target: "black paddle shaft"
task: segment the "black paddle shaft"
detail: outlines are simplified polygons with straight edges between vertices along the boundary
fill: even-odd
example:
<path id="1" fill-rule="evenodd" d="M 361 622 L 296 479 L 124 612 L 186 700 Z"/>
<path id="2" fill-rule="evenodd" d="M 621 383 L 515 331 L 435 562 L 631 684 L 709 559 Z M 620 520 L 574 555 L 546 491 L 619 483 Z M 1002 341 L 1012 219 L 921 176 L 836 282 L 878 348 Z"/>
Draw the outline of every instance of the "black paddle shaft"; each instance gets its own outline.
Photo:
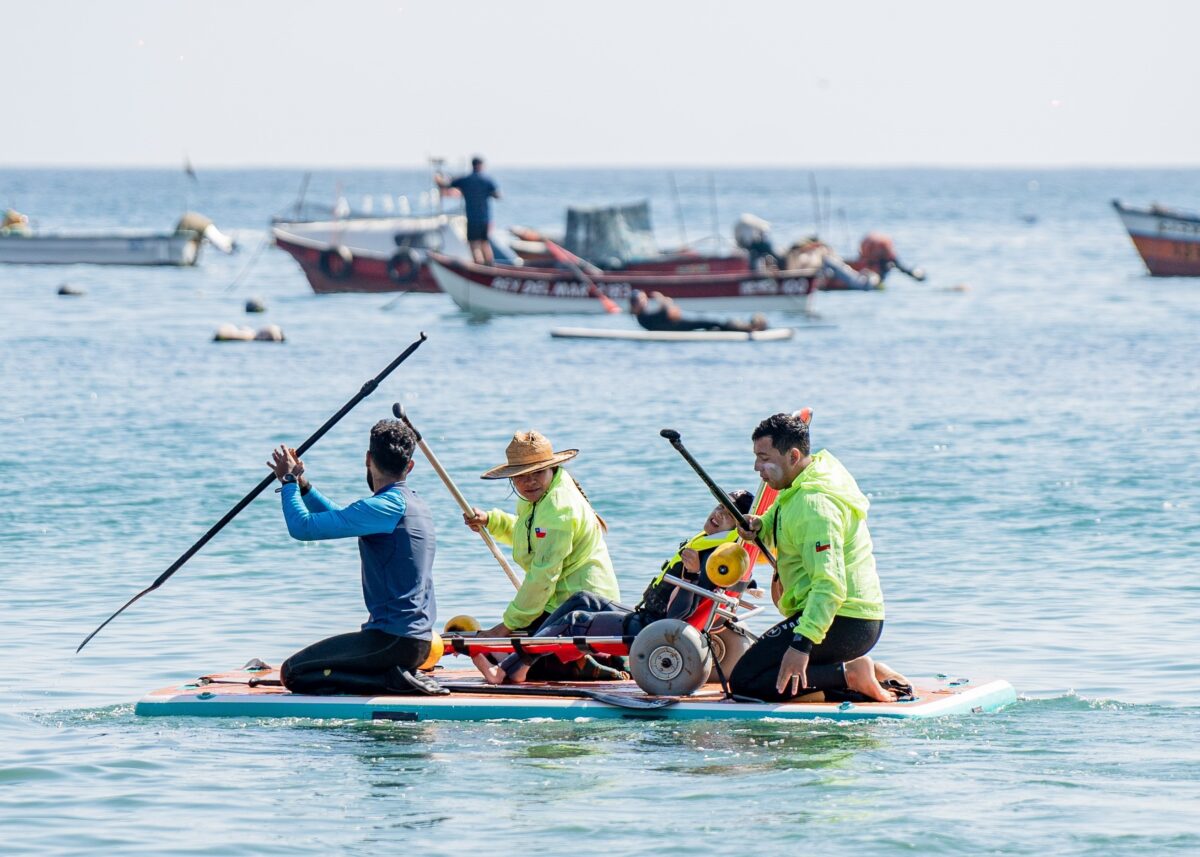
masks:
<path id="1" fill-rule="evenodd" d="M 84 639 L 77 649 L 76 654 L 100 631 L 131 605 L 147 594 L 158 588 L 167 580 L 276 479 L 273 472 L 261 481 L 200 538 L 171 564 L 152 584 L 135 595 Z M 406 348 L 403 352 L 375 377 L 363 384 L 359 392 L 296 449 L 297 455 L 302 455 L 309 449 L 352 409 L 375 390 L 382 381 L 414 352 L 428 337 L 421 331 L 420 337 Z"/>
<path id="2" fill-rule="evenodd" d="M 743 530 L 750 531 L 749 523 L 745 516 L 736 506 L 727 493 L 718 486 L 690 453 L 683 444 L 679 432 L 672 429 L 662 429 L 659 434 L 668 440 L 671 444 L 689 464 L 709 489 L 718 502 L 728 511 Z M 776 559 L 757 534 L 754 539 L 755 544 L 773 567 L 777 567 Z"/>

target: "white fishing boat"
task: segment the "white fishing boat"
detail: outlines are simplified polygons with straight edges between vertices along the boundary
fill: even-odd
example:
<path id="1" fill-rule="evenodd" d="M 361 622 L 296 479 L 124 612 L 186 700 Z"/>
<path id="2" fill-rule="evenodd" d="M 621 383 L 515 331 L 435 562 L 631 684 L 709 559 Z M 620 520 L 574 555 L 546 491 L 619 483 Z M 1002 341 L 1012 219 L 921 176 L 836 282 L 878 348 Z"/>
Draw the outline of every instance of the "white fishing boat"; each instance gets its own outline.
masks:
<path id="1" fill-rule="evenodd" d="M 45 232 L 30 230 L 22 218 L 11 223 L 12 213 L 6 217 L 6 226 L 0 230 L 0 264 L 69 264 L 190 266 L 197 263 L 202 242 L 207 241 L 228 254 L 234 251 L 233 241 L 218 230 L 207 217 L 190 212 L 183 216 L 173 232 L 159 232 L 133 229 Z"/>

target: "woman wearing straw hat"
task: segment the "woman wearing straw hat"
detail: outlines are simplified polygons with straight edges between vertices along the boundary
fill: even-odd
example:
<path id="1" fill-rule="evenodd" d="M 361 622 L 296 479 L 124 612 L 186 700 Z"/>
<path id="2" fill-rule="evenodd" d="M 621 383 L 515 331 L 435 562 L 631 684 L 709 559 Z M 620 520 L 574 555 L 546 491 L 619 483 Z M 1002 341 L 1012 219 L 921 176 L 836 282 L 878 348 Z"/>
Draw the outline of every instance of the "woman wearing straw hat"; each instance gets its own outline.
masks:
<path id="1" fill-rule="evenodd" d="M 575 448 L 556 452 L 548 439 L 535 430 L 515 433 L 506 450 L 506 463 L 484 472 L 482 479 L 510 479 L 519 497 L 516 516 L 496 508 L 486 512 L 476 509 L 463 517 L 466 525 L 476 532 L 485 527 L 496 540 L 512 546 L 513 559 L 525 570 L 525 578 L 497 626 L 479 632 L 479 636 L 506 636 L 518 630 L 533 633 L 549 614 L 572 594 L 587 591 L 609 602 L 621 598 L 604 537 L 606 525 L 594 510 L 578 483 L 561 465 L 579 454 Z"/>

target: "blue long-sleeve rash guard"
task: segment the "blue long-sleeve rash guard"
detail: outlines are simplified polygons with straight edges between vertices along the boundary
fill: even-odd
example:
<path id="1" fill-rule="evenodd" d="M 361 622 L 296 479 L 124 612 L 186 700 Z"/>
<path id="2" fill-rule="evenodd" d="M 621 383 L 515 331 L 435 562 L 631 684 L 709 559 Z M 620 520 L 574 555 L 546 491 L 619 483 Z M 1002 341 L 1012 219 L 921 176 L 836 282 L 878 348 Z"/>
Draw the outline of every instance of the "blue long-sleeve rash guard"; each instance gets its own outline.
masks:
<path id="1" fill-rule="evenodd" d="M 296 484 L 285 484 L 282 490 L 282 507 L 289 535 L 298 540 L 310 541 L 391 533 L 405 514 L 407 507 L 404 495 L 391 484 L 373 496 L 356 501 L 345 507 L 339 507 L 328 500 L 313 486 L 302 496 Z"/>

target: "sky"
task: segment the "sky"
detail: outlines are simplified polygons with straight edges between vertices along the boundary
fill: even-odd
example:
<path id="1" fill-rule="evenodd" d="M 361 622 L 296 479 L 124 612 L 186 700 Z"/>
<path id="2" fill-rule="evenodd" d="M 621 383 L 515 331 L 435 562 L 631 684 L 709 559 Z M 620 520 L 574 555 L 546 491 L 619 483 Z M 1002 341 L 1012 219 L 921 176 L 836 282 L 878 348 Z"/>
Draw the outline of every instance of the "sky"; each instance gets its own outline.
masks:
<path id="1" fill-rule="evenodd" d="M 1200 126 L 1194 41 L 1200 29 L 1200 4 L 1154 0 L 1131 3 L 1060 0 L 863 2 L 612 0 L 602 2 L 471 0 L 344 0 L 338 3 L 301 0 L 104 0 L 40 0 L 5 5 L 0 44 L 7 80 L 0 90 L 0 166 L 179 166 L 187 156 L 196 166 L 399 167 L 424 165 L 431 154 L 456 159 L 480 151 L 496 166 L 1186 166 L 1200 164 Z"/>

